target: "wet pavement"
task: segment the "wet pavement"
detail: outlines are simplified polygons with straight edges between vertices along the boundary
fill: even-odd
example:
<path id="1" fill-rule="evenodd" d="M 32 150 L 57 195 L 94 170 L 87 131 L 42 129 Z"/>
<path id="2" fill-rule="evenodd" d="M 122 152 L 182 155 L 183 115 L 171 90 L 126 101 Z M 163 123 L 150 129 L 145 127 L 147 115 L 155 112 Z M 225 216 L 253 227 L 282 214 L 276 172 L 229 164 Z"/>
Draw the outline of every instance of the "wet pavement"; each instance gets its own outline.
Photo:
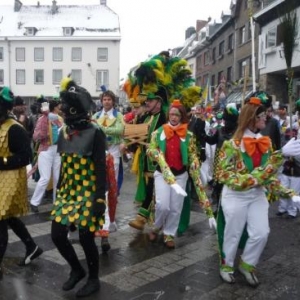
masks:
<path id="1" fill-rule="evenodd" d="M 101 288 L 99 292 L 84 299 L 131 300 L 170 300 L 257 299 L 300 299 L 300 221 L 299 217 L 293 220 L 276 216 L 276 204 L 272 204 L 270 208 L 270 223 L 271 231 L 268 243 L 258 266 L 257 275 L 261 283 L 259 287 L 255 289 L 248 286 L 240 274 L 236 273 L 236 283 L 232 285 L 223 283 L 218 274 L 218 256 L 216 236 L 209 228 L 207 220 L 196 202 L 193 202 L 190 227 L 184 235 L 176 239 L 176 250 L 169 250 L 164 247 L 161 239 L 154 243 L 149 243 L 147 235 L 149 227 L 143 233 L 129 227 L 128 222 L 136 215 L 137 209 L 133 201 L 136 183 L 135 176 L 131 174 L 128 167 L 125 171 L 124 182 L 119 200 L 116 219 L 118 230 L 110 235 L 111 250 L 106 254 L 101 254 L 100 239 L 96 239 L 100 255 L 100 274 Z M 44 300 L 75 299 L 75 292 L 84 284 L 85 278 L 72 291 L 64 292 L 61 288 L 63 282 L 68 278 L 69 268 L 56 249 L 51 240 L 50 234 L 51 224 L 49 220 L 50 201 L 44 201 L 38 214 L 30 214 L 23 219 L 35 240 L 44 250 L 43 255 L 24 268 L 16 265 L 25 252 L 24 246 L 10 230 L 9 244 L 3 264 L 4 276 L 0 284 L 0 300 Z M 75 232 L 71 237 L 76 251 L 86 269 L 83 251 L 78 242 L 78 237 Z M 35 184 L 29 179 L 29 198 L 32 194 Z"/>

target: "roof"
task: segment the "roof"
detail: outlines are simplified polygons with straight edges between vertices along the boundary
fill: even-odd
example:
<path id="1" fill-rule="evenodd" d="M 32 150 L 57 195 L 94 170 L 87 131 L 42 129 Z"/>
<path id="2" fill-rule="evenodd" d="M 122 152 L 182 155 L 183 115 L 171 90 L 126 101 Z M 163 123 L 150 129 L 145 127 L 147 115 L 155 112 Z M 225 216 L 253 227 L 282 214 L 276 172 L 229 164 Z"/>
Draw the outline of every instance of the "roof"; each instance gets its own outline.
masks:
<path id="1" fill-rule="evenodd" d="M 52 11 L 52 6 L 41 5 L 39 6 L 28 5 L 28 6 L 23 5 L 19 12 L 14 12 L 14 6 L 0 6 L 0 36 L 5 37 L 22 37 L 26 36 L 26 28 L 31 27 L 38 29 L 35 35 L 37 37 L 63 37 L 63 27 L 72 27 L 75 29 L 73 37 L 89 37 L 110 36 L 120 37 L 120 28 L 118 15 L 105 5 L 57 5 L 57 12 L 53 14 Z"/>

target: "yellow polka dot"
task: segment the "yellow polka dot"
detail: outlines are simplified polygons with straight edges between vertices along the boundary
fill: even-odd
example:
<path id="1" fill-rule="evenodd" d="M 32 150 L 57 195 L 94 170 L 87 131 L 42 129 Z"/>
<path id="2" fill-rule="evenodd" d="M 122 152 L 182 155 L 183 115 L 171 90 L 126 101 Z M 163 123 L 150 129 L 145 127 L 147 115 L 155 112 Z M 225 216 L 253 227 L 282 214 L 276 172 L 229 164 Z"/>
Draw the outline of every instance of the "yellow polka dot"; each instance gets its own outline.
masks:
<path id="1" fill-rule="evenodd" d="M 77 199 L 78 201 L 82 201 L 83 197 L 82 196 L 78 196 Z"/>
<path id="2" fill-rule="evenodd" d="M 61 223 L 61 218 L 62 217 L 58 216 L 55 218 L 55 221 L 59 223 L 60 221 Z"/>
<path id="3" fill-rule="evenodd" d="M 95 170 L 94 164 L 91 164 L 90 167 L 91 170 Z"/>
<path id="4" fill-rule="evenodd" d="M 82 220 L 81 223 L 82 226 L 86 226 L 87 225 L 87 221 L 86 220 Z"/>
<path id="5" fill-rule="evenodd" d="M 54 205 L 59 205 L 59 201 L 55 201 Z"/>
<path id="6" fill-rule="evenodd" d="M 64 215 L 68 213 L 68 209 L 64 208 L 63 207 L 62 212 Z"/>
<path id="7" fill-rule="evenodd" d="M 96 217 L 93 216 L 92 218 L 92 222 L 96 222 Z"/>
<path id="8" fill-rule="evenodd" d="M 92 191 L 95 192 L 96 190 L 96 186 L 94 186 L 96 185 L 92 186 Z"/>
<path id="9" fill-rule="evenodd" d="M 86 207 L 88 207 L 88 208 L 92 206 L 92 202 L 91 201 L 87 201 L 86 203 Z"/>
<path id="10" fill-rule="evenodd" d="M 75 208 L 78 209 L 82 206 L 80 205 L 76 205 Z"/>
<path id="11" fill-rule="evenodd" d="M 75 180 L 80 180 L 80 175 L 76 174 L 75 175 Z"/>
<path id="12" fill-rule="evenodd" d="M 85 191 L 84 197 L 85 196 L 86 197 L 90 197 L 91 196 L 91 192 L 89 191 Z"/>
<path id="13" fill-rule="evenodd" d="M 83 176 L 87 175 L 87 170 L 83 169 L 85 170 L 82 170 L 82 175 L 85 175 Z"/>
<path id="14" fill-rule="evenodd" d="M 102 219 L 99 221 L 99 225 L 102 226 L 104 225 L 104 221 Z"/>
<path id="15" fill-rule="evenodd" d="M 80 160 L 80 164 L 85 165 L 87 162 L 86 158 L 81 158 Z"/>
<path id="16" fill-rule="evenodd" d="M 69 174 L 73 174 L 73 169 L 72 168 L 68 168 L 67 173 Z"/>
<path id="17" fill-rule="evenodd" d="M 72 224 L 74 221 L 74 217 L 73 216 L 69 216 L 69 220 Z"/>
<path id="18" fill-rule="evenodd" d="M 94 232 L 96 228 L 95 227 L 94 225 L 93 225 L 89 227 L 90 232 Z"/>
<path id="19" fill-rule="evenodd" d="M 80 191 L 82 187 L 79 185 L 77 185 L 76 190 L 79 191 Z"/>
<path id="20" fill-rule="evenodd" d="M 80 217 L 79 213 L 76 213 L 74 216 L 74 217 L 76 220 Z"/>
<path id="21" fill-rule="evenodd" d="M 83 182 L 83 186 L 88 186 L 89 185 L 89 181 L 85 180 Z"/>
<path id="22" fill-rule="evenodd" d="M 75 163 L 74 166 L 75 169 L 79 169 L 80 165 L 77 163 Z"/>
<path id="23" fill-rule="evenodd" d="M 73 206 L 69 206 L 68 209 L 70 211 L 74 210 L 73 209 Z"/>
<path id="24" fill-rule="evenodd" d="M 70 157 L 71 156 L 67 157 L 67 162 L 70 163 L 72 162 L 72 158 Z"/>
<path id="25" fill-rule="evenodd" d="M 92 181 L 95 181 L 96 180 L 96 176 L 94 175 L 92 175 L 91 178 Z"/>
<path id="26" fill-rule="evenodd" d="M 54 209 L 51 213 L 51 215 L 55 215 L 56 211 Z"/>
<path id="27" fill-rule="evenodd" d="M 73 190 L 71 190 L 70 193 L 73 197 L 75 195 L 75 191 Z"/>
<path id="28" fill-rule="evenodd" d="M 87 210 L 83 212 L 83 214 L 85 217 L 89 216 L 89 211 Z"/>

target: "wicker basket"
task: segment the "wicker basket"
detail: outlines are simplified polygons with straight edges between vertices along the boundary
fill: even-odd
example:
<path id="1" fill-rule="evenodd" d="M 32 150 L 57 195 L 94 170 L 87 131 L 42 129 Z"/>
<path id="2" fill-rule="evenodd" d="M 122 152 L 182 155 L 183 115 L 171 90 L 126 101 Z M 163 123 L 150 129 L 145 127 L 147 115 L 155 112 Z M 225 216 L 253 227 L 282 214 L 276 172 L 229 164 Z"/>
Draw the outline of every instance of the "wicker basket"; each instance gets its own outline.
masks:
<path id="1" fill-rule="evenodd" d="M 144 123 L 142 124 L 125 124 L 124 135 L 124 139 L 126 139 L 126 145 L 129 145 L 135 143 L 143 144 L 147 144 L 145 141 L 147 138 L 148 133 L 149 125 L 148 123 Z"/>

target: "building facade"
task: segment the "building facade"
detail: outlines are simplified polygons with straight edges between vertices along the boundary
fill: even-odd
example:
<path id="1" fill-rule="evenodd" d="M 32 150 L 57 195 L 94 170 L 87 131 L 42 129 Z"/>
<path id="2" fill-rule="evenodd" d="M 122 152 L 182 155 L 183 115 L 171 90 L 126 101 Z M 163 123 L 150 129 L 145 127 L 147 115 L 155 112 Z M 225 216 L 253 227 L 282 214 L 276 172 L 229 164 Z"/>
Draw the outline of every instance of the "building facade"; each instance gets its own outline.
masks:
<path id="1" fill-rule="evenodd" d="M 46 6 L 38 5 L 24 6 L 19 0 L 15 0 L 15 6 L 1 6 L 0 13 L 0 54 L 0 85 L 10 86 L 13 92 L 29 100 L 41 94 L 49 98 L 58 93 L 60 81 L 64 77 L 69 75 L 80 85 L 84 86 L 94 98 L 98 98 L 102 86 L 117 93 L 119 89 L 120 41 L 121 40 L 119 20 L 118 16 L 106 6 L 106 1 L 99 0 L 99 5 L 78 6 L 74 5 L 58 5 L 57 1 L 52 1 L 52 5 Z"/>

